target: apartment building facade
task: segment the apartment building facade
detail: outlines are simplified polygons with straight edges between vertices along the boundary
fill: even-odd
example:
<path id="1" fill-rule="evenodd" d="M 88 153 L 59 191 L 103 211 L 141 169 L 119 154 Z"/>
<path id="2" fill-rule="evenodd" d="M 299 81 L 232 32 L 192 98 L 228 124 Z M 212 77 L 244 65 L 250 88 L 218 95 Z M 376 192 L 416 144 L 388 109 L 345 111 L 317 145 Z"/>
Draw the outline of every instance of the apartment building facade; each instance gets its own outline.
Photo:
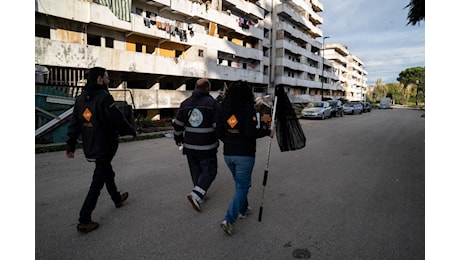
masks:
<path id="1" fill-rule="evenodd" d="M 345 95 L 343 98 L 349 101 L 365 101 L 367 91 L 366 78 L 367 72 L 362 61 L 357 56 L 352 54 L 348 49 L 348 47 L 338 43 L 324 44 L 324 57 L 332 62 L 333 70 L 338 77 L 338 81 L 336 83 Z"/>
<path id="2" fill-rule="evenodd" d="M 359 85 L 359 73 L 352 70 L 362 65 L 357 57 L 350 55 L 346 56 L 349 61 L 339 66 L 335 62 L 322 57 L 322 45 L 318 40 L 323 36 L 320 26 L 323 22 L 321 15 L 323 7 L 319 0 L 247 0 L 58 0 L 35 0 L 35 64 L 48 69 L 43 84 L 81 87 L 85 84 L 84 70 L 98 65 L 107 68 L 111 77 L 110 91 L 116 100 L 124 100 L 139 110 L 153 111 L 154 117 L 171 116 L 183 100 L 191 94 L 196 79 L 203 77 L 210 79 L 212 86 L 212 95 L 217 96 L 230 81 L 245 80 L 251 84 L 256 95 L 273 94 L 274 86 L 284 86 L 292 103 L 304 103 L 321 99 L 323 89 L 324 98 L 347 98 L 346 90 L 355 91 L 351 86 Z M 337 73 L 340 66 L 345 67 L 348 71 L 345 76 Z"/>

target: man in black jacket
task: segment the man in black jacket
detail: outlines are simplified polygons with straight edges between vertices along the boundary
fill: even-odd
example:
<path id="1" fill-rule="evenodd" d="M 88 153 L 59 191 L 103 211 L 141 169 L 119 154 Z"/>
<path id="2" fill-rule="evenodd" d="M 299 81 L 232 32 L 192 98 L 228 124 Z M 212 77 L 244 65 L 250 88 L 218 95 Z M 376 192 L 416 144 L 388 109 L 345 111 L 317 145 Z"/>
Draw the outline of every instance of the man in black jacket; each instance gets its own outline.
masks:
<path id="1" fill-rule="evenodd" d="M 208 79 L 199 79 L 196 83 L 192 96 L 182 102 L 173 123 L 174 131 L 174 138 L 176 143 L 179 147 L 183 147 L 183 154 L 186 155 L 194 188 L 191 193 L 186 196 L 196 211 L 201 212 L 201 205 L 205 200 L 205 196 L 209 188 L 217 175 L 217 152 L 219 144 L 215 131 L 216 123 L 216 117 L 220 110 L 220 104 L 209 94 L 211 85 Z"/>
<path id="2" fill-rule="evenodd" d="M 111 162 L 117 151 L 119 142 L 118 139 L 120 135 L 131 135 L 136 139 L 136 132 L 116 106 L 113 99 L 108 90 L 109 76 L 105 68 L 97 67 L 93 67 L 89 72 L 86 85 L 83 89 L 83 93 L 76 98 L 73 113 L 68 126 L 68 133 L 67 149 L 65 155 L 68 158 L 74 158 L 74 154 L 76 147 L 77 140 L 81 135 L 83 146 L 83 151 L 88 162 L 95 162 L 95 168 L 91 184 L 85 200 L 80 211 L 79 223 L 76 228 L 84 233 L 94 231 L 98 226 L 97 222 L 92 221 L 91 215 L 96 205 L 101 190 L 105 184 L 106 188 L 114 203 L 116 208 L 122 207 L 123 202 L 129 197 L 127 192 L 120 194 L 114 180 L 115 174 L 112 168 Z"/>

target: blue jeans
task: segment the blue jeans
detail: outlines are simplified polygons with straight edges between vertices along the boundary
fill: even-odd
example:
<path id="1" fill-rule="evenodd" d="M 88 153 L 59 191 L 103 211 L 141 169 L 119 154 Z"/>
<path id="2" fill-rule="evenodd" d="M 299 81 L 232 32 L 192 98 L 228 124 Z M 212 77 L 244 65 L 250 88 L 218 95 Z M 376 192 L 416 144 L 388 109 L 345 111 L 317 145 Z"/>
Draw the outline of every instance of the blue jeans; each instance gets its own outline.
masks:
<path id="1" fill-rule="evenodd" d="M 234 180 L 235 186 L 235 190 L 233 198 L 227 210 L 227 215 L 226 213 L 225 220 L 230 223 L 235 222 L 237 218 L 240 213 L 245 213 L 248 207 L 248 201 L 247 197 L 251 183 L 252 173 L 255 162 L 255 157 L 247 156 L 226 156 L 225 154 L 224 159 L 228 167 L 232 174 Z"/>

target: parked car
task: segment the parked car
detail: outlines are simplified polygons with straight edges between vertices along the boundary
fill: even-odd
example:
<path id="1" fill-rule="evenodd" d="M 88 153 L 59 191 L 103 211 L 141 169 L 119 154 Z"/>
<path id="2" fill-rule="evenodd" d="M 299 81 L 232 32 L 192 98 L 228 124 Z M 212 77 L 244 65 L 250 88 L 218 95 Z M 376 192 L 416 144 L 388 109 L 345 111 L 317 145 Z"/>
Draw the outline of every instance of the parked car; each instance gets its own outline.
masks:
<path id="1" fill-rule="evenodd" d="M 361 103 L 355 102 L 348 102 L 344 104 L 344 113 L 347 114 L 352 114 L 350 115 L 358 114 L 362 114 L 363 110 Z"/>
<path id="2" fill-rule="evenodd" d="M 383 98 L 381 98 L 380 102 L 379 109 L 390 109 L 391 107 L 391 98 L 387 97 Z"/>
<path id="3" fill-rule="evenodd" d="M 326 101 L 318 101 L 309 103 L 308 104 L 305 108 L 302 109 L 301 114 L 302 118 L 317 118 L 321 119 L 330 118 L 331 116 L 331 108 L 330 104 Z"/>
<path id="4" fill-rule="evenodd" d="M 331 116 L 337 117 L 338 116 L 344 117 L 344 112 L 342 102 L 339 100 L 329 100 L 327 101 L 331 106 Z"/>
<path id="5" fill-rule="evenodd" d="M 363 108 L 363 112 L 371 112 L 371 104 L 368 102 L 362 102 Z"/>
<path id="6" fill-rule="evenodd" d="M 370 103 L 362 101 L 351 101 L 351 103 L 353 103 L 360 104 L 362 107 L 362 113 L 370 112 Z"/>
<path id="7" fill-rule="evenodd" d="M 386 103 L 380 103 L 378 109 L 391 109 L 392 108 L 390 104 Z"/>

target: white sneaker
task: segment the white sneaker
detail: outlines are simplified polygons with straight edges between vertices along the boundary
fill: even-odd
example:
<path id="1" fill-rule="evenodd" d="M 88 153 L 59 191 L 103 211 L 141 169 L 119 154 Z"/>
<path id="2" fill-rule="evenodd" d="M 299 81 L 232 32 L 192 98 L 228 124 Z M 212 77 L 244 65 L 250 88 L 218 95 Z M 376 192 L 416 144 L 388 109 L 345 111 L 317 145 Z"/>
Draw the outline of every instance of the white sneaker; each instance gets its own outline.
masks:
<path id="1" fill-rule="evenodd" d="M 228 222 L 225 220 L 223 221 L 222 221 L 220 225 L 223 231 L 230 236 L 232 236 L 233 232 L 232 228 L 232 224 Z"/>
<path id="2" fill-rule="evenodd" d="M 239 219 L 243 219 L 248 218 L 246 217 L 252 214 L 252 209 L 249 207 L 248 206 L 246 212 L 242 214 L 241 212 L 238 216 Z"/>

